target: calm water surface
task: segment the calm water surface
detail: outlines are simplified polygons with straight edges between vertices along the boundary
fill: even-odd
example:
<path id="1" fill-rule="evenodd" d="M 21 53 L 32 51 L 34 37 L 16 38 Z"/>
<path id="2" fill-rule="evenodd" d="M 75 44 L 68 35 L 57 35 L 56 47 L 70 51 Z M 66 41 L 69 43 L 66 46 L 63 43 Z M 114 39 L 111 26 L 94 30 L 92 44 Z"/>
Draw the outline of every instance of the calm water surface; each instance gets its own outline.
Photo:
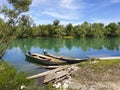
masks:
<path id="1" fill-rule="evenodd" d="M 67 39 L 49 38 L 41 38 L 33 39 L 30 38 L 26 39 L 18 39 L 12 42 L 11 44 L 6 51 L 3 57 L 4 60 L 8 62 L 12 65 L 16 67 L 20 71 L 25 71 L 28 75 L 33 74 L 44 71 L 46 69 L 36 68 L 41 64 L 36 64 L 28 61 L 25 56 L 25 53 L 30 50 L 30 51 L 34 53 L 34 52 L 42 54 L 42 50 L 44 49 L 48 51 L 50 53 L 59 55 L 70 56 L 80 58 L 84 58 L 88 56 L 120 56 L 120 38 L 112 38 L 102 39 L 98 38 L 86 39 Z"/>

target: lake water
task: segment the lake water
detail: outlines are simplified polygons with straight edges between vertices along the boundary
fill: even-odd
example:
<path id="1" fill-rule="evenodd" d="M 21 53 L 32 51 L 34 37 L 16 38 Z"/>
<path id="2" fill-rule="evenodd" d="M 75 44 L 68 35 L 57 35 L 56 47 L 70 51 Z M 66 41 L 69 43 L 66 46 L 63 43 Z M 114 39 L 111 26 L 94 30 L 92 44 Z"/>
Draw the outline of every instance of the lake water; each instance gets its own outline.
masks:
<path id="1" fill-rule="evenodd" d="M 50 53 L 58 55 L 70 56 L 80 58 L 84 58 L 90 56 L 120 56 L 120 38 L 109 38 L 103 39 L 99 38 L 79 39 L 70 39 L 52 38 L 40 38 L 34 39 L 29 38 L 25 39 L 18 39 L 13 41 L 6 51 L 3 57 L 4 60 L 8 62 L 12 65 L 16 67 L 19 71 L 24 71 L 28 74 L 30 75 L 35 74 L 41 72 L 42 72 L 46 69 L 39 68 L 38 70 L 37 66 L 41 65 L 29 62 L 28 61 L 26 58 L 25 53 L 27 53 L 27 51 L 29 51 L 37 53 L 43 54 L 42 51 L 43 50 L 45 49 L 46 50 Z"/>

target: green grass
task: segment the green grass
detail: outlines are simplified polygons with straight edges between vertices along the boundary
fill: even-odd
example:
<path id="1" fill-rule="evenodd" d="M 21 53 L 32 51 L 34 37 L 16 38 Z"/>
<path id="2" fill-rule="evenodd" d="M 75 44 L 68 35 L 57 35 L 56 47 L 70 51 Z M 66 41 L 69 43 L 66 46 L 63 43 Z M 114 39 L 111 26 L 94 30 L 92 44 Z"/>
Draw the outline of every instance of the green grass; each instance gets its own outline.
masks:
<path id="1" fill-rule="evenodd" d="M 92 59 L 87 62 L 82 63 L 78 64 L 79 67 L 84 68 L 90 68 L 94 70 L 95 72 L 99 72 L 103 71 L 103 72 L 110 69 L 116 68 L 120 68 L 120 60 L 98 60 Z"/>
<path id="2" fill-rule="evenodd" d="M 64 38 L 75 38 L 72 36 L 64 36 Z"/>
<path id="3" fill-rule="evenodd" d="M 114 59 L 116 60 L 99 60 L 91 59 L 86 62 L 78 64 L 79 67 L 83 67 L 87 65 L 88 66 L 92 66 L 96 68 L 103 67 L 109 67 L 110 66 L 117 67 L 115 66 L 120 65 L 120 60 Z"/>
<path id="4" fill-rule="evenodd" d="M 98 60 L 92 59 L 86 62 L 80 63 L 77 65 L 81 68 L 76 72 L 75 71 L 74 77 L 77 78 L 78 81 L 85 81 L 83 82 L 90 81 L 113 81 L 117 80 L 115 81 L 119 80 L 120 68 L 120 60 Z"/>
<path id="5" fill-rule="evenodd" d="M 24 72 L 18 72 L 15 68 L 15 67 L 9 65 L 7 62 L 0 60 L 0 90 L 20 90 L 20 86 L 25 86 L 27 87 L 23 90 L 60 90 L 55 88 L 54 88 L 51 83 L 41 86 L 38 86 L 37 83 L 36 79 L 32 80 L 28 80 L 27 81 L 26 76 Z"/>
<path id="6" fill-rule="evenodd" d="M 30 82 L 29 80 L 26 80 L 26 74 L 25 76 L 24 72 L 17 72 L 17 70 L 12 66 L 11 66 L 7 63 L 1 60 L 0 61 L 0 90 L 18 90 L 19 89 L 21 85 L 23 85 L 27 86 Z"/>

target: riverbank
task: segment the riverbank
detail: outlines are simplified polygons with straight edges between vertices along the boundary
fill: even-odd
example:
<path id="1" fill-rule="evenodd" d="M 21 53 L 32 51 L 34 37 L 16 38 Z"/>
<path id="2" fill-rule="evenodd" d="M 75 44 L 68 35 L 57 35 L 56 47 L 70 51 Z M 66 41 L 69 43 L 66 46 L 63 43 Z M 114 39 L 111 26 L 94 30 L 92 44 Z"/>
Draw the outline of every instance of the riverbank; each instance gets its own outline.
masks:
<path id="1" fill-rule="evenodd" d="M 51 84 L 41 86 L 37 86 L 37 82 L 32 84 L 32 86 L 30 83 L 26 89 L 29 90 L 48 90 L 46 89 L 55 90 L 60 90 L 53 87 L 58 87 L 58 85 L 60 89 L 61 88 L 69 88 L 64 90 L 119 90 L 120 90 L 120 76 L 119 78 L 120 72 L 120 59 L 116 60 L 101 60 L 91 59 L 91 60 L 77 64 L 71 65 L 71 69 L 72 68 L 74 69 L 74 73 L 72 73 L 72 75 L 67 79 L 63 80 L 63 81 L 53 85 Z M 0 70 L 3 71 L 2 68 Z M 65 89 L 61 89 L 63 90 Z"/>
<path id="2" fill-rule="evenodd" d="M 120 90 L 120 76 L 119 78 L 120 72 L 120 59 L 116 60 L 100 60 L 92 59 L 87 62 L 85 62 L 77 64 L 71 65 L 71 69 L 72 68 L 74 69 L 74 73 L 70 76 L 69 77 L 69 78 L 55 84 L 53 86 L 57 88 L 62 88 L 62 90 Z M 52 90 L 54 90 L 53 88 Z"/>
<path id="3" fill-rule="evenodd" d="M 27 79 L 25 78 L 26 76 L 24 72 L 18 72 L 17 69 L 14 69 L 16 68 L 10 65 L 6 62 L 0 59 L 0 90 L 21 90 L 19 89 L 23 86 L 27 86 L 31 83 L 30 82 L 29 80 L 25 80 Z"/>
<path id="4" fill-rule="evenodd" d="M 73 67 L 77 68 L 76 67 L 79 69 L 73 73 L 75 74 L 72 74 L 71 78 L 67 80 L 66 81 L 69 87 L 69 88 L 77 90 L 120 90 L 120 76 L 119 78 L 120 72 L 120 59 L 118 60 L 94 60 L 94 59 L 87 62 L 81 63 Z M 63 82 L 65 82 L 64 80 Z"/>

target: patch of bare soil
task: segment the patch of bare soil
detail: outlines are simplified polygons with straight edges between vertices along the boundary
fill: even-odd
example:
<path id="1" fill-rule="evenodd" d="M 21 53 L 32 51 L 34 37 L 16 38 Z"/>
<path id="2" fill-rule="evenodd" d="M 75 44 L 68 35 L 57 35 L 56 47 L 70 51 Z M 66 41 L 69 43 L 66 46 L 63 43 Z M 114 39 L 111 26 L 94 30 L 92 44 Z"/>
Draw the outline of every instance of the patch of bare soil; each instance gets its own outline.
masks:
<path id="1" fill-rule="evenodd" d="M 97 67 L 91 65 L 87 65 L 83 67 L 79 67 L 79 69 L 73 74 L 71 79 L 69 79 L 69 87 L 76 90 L 120 90 L 120 64 L 116 64 L 116 65 L 109 66 Z"/>

